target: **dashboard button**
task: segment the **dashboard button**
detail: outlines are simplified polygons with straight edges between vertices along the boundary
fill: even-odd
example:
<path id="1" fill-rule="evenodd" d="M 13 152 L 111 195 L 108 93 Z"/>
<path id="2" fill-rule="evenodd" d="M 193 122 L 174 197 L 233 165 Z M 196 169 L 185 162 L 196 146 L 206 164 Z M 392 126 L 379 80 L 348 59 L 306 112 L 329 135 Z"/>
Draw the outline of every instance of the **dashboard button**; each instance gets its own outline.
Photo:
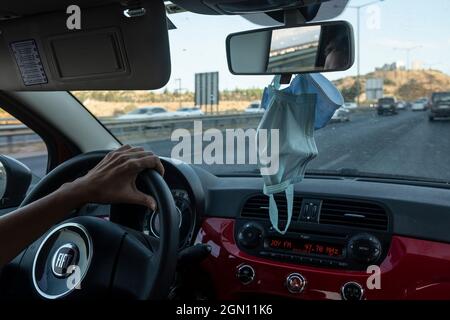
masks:
<path id="1" fill-rule="evenodd" d="M 356 282 L 347 282 L 342 286 L 341 291 L 341 295 L 343 299 L 343 300 L 354 301 L 361 300 L 363 299 L 364 291 L 361 285 Z"/>
<path id="2" fill-rule="evenodd" d="M 240 230 L 238 234 L 238 242 L 243 246 L 250 249 L 258 247 L 262 242 L 263 236 L 263 230 L 261 226 L 259 224 L 255 223 L 246 223 Z"/>
<path id="3" fill-rule="evenodd" d="M 245 265 L 242 265 L 238 266 L 236 274 L 236 276 L 242 284 L 246 285 L 250 283 L 254 280 L 255 276 L 255 272 L 253 268 L 249 265 L 243 264 Z"/>
<path id="4" fill-rule="evenodd" d="M 286 279 L 286 286 L 289 292 L 297 294 L 297 293 L 301 293 L 304 289 L 306 285 L 306 281 L 304 277 L 301 274 L 297 273 L 291 273 Z"/>
<path id="5" fill-rule="evenodd" d="M 377 261 L 381 254 L 381 244 L 379 240 L 375 236 L 365 233 L 359 234 L 351 238 L 349 242 L 349 251 L 350 255 L 355 261 L 363 263 L 371 263 Z"/>

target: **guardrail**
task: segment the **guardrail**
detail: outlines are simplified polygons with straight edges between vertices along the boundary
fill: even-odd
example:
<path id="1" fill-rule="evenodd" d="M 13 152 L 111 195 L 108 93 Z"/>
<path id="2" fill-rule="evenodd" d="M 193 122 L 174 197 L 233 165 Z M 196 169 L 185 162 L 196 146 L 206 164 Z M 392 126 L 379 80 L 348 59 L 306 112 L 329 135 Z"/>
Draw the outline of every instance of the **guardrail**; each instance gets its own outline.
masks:
<path id="1" fill-rule="evenodd" d="M 255 128 L 258 124 L 262 116 L 262 113 L 237 113 L 235 114 L 211 115 L 176 117 L 157 119 L 127 120 L 104 118 L 99 119 L 118 139 L 125 143 L 135 144 L 145 142 L 170 139 L 172 132 L 177 129 L 186 129 L 191 133 L 194 128 L 194 121 L 200 120 L 203 130 L 215 128 L 220 130 L 238 128 Z M 41 143 L 40 138 L 32 131 L 24 125 L 10 125 L 2 124 L 0 127 L 0 147 L 6 148 L 6 152 L 13 153 L 16 147 L 27 145 L 31 143 Z"/>
<path id="2" fill-rule="evenodd" d="M 20 124 L 20 123 L 17 119 L 13 118 L 0 118 L 0 125 L 9 125 Z"/>
<path id="3" fill-rule="evenodd" d="M 194 121 L 201 120 L 202 130 L 206 130 L 212 128 L 223 130 L 229 128 L 239 128 L 256 127 L 261 119 L 262 114 L 247 114 L 242 113 L 238 114 L 216 115 L 207 115 L 191 117 L 176 117 L 164 119 L 153 120 L 123 121 L 124 120 L 101 121 L 116 137 L 123 142 L 130 143 L 137 143 L 170 139 L 172 132 L 177 129 L 185 129 L 192 133 L 194 128 Z"/>

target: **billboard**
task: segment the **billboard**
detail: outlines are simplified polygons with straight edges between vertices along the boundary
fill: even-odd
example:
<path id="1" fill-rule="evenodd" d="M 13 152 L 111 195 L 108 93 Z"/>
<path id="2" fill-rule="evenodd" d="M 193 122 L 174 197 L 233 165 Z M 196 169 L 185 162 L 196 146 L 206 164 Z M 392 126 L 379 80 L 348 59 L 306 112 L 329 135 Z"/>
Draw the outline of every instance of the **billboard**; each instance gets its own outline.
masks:
<path id="1" fill-rule="evenodd" d="M 378 99 L 383 97 L 383 82 L 384 82 L 382 78 L 369 78 L 371 79 L 367 79 L 365 88 L 366 94 L 366 100 L 378 100 Z"/>
<path id="2" fill-rule="evenodd" d="M 208 107 L 209 105 L 212 112 L 214 104 L 218 109 L 219 99 L 219 72 L 209 72 L 205 73 L 195 73 L 195 104 L 206 111 L 208 111 Z"/>

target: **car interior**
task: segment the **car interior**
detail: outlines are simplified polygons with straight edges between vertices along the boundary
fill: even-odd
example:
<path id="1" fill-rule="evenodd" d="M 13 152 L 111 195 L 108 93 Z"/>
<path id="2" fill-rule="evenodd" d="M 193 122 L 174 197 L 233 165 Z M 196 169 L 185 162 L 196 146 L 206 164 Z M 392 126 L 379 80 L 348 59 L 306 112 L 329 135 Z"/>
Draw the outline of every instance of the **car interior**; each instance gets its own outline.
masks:
<path id="1" fill-rule="evenodd" d="M 335 171 L 333 165 L 341 155 L 323 152 L 319 129 L 316 134 L 323 170 L 312 167 L 294 187 L 292 218 L 288 214 L 290 203 L 283 193 L 275 193 L 280 228 L 288 227 L 284 234 L 275 230 L 269 214 L 269 197 L 264 193 L 265 181 L 254 163 L 245 167 L 219 163 L 212 166 L 178 160 L 168 151 L 176 142 L 169 137 L 179 128 L 189 135 L 200 118 L 204 129 L 256 128 L 264 112 L 244 112 L 249 103 L 242 106 L 242 113 L 214 113 L 191 101 L 189 105 L 206 112 L 187 116 L 149 119 L 119 117 L 114 108 L 125 114 L 131 112 L 126 92 L 170 94 L 163 89 L 181 69 L 192 70 L 190 64 L 210 59 L 232 76 L 228 88 L 234 88 L 240 79 L 249 79 L 249 88 L 254 88 L 253 79 L 269 84 L 274 75 L 281 75 L 281 84 L 288 85 L 294 75 L 322 72 L 326 76 L 352 68 L 358 56 L 355 26 L 340 17 L 349 0 L 272 1 L 228 0 L 76 0 L 42 0 L 38 2 L 7 0 L 0 3 L 0 108 L 42 139 L 46 154 L 41 177 L 31 172 L 32 162 L 23 163 L 23 153 L 0 152 L 0 187 L 4 183 L 0 209 L 0 217 L 47 195 L 91 170 L 108 152 L 125 144 L 139 144 L 159 155 L 166 171 L 163 177 L 153 171 L 142 171 L 136 182 L 137 188 L 157 199 L 157 211 L 131 204 L 86 204 L 55 225 L 0 270 L 0 299 L 70 300 L 100 298 L 191 301 L 262 300 L 450 300 L 450 178 L 446 164 L 450 163 L 446 143 L 435 137 L 424 142 L 433 152 L 395 151 L 400 134 L 384 139 L 382 125 L 392 124 L 393 131 L 408 130 L 420 119 L 429 119 L 424 113 L 400 111 L 389 117 L 377 117 L 377 108 L 366 107 L 374 124 L 382 123 L 374 134 L 385 145 L 391 144 L 394 161 L 377 153 L 378 147 L 363 136 L 362 112 L 349 111 L 351 121 L 333 124 L 337 128 L 360 124 L 361 129 L 336 138 L 349 145 L 358 138 L 365 148 L 349 150 L 330 141 L 329 151 L 342 148 L 346 161 L 359 157 L 378 163 L 372 168 L 343 165 Z M 276 48 L 277 32 L 304 27 L 313 29 L 321 34 L 294 52 Z M 67 286 L 68 277 L 55 269 L 57 254 L 63 250 L 77 252 L 77 272 L 81 289 Z M 241 19 L 226 36 L 216 35 L 222 55 L 218 57 L 201 29 L 221 29 L 220 19 Z M 326 48 L 338 33 L 343 34 L 345 61 L 327 69 Z M 88 91 L 119 98 L 104 99 L 104 105 L 111 104 L 108 116 L 98 115 L 89 106 Z M 11 143 L 2 136 L 25 128 L 1 122 L 0 142 Z M 203 44 L 204 56 L 194 49 L 173 46 L 174 40 Z M 174 88 L 173 109 L 181 109 L 182 85 L 180 79 Z M 67 8 L 75 3 L 80 10 L 81 28 L 70 24 L 70 16 L 78 13 Z M 433 121 L 443 140 L 448 129 L 444 121 Z M 185 25 L 191 35 L 176 38 L 175 33 Z M 191 31 L 196 16 L 205 21 L 197 31 Z M 384 161 L 393 163 L 385 173 L 378 170 Z M 25 151 L 33 141 L 20 139 Z M 188 57 L 182 63 L 174 59 L 182 54 Z M 155 101 L 155 106 L 166 106 L 165 102 Z M 415 166 L 405 174 L 411 160 Z M 396 123 L 403 116 L 406 124 Z M 224 77 L 217 86 L 225 86 Z M 201 99 L 192 93 L 189 99 Z M 304 39 L 311 35 L 301 31 Z"/>

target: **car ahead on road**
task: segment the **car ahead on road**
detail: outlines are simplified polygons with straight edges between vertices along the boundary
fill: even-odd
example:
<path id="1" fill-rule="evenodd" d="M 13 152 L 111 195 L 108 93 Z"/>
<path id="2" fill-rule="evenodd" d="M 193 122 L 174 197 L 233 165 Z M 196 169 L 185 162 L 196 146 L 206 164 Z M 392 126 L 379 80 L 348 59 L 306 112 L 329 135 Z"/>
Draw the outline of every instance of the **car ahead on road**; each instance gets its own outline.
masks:
<path id="1" fill-rule="evenodd" d="M 350 119 L 349 115 L 350 111 L 346 108 L 342 106 L 335 111 L 331 119 L 332 122 L 345 122 L 350 121 Z"/>
<path id="2" fill-rule="evenodd" d="M 427 107 L 428 101 L 428 99 L 426 98 L 421 98 L 412 102 L 411 109 L 413 111 L 425 111 Z"/>
<path id="3" fill-rule="evenodd" d="M 397 103 L 394 97 L 384 97 L 379 99 L 378 98 L 377 109 L 377 113 L 378 115 L 391 114 L 397 114 Z"/>
<path id="4" fill-rule="evenodd" d="M 204 115 L 204 112 L 198 107 L 182 107 L 173 112 L 177 115 L 175 116 L 182 116 L 180 117 L 187 116 L 187 117 L 194 116 L 200 116 Z"/>
<path id="5" fill-rule="evenodd" d="M 145 119 L 170 117 L 170 115 L 168 111 L 163 107 L 155 106 L 152 106 L 148 107 L 141 107 L 127 113 L 123 115 L 118 116 L 117 119 L 124 120 L 136 120 Z"/>
<path id="6" fill-rule="evenodd" d="M 397 110 L 406 110 L 407 104 L 405 101 L 398 101 L 397 104 Z"/>
<path id="7" fill-rule="evenodd" d="M 357 108 L 357 104 L 354 102 L 345 102 L 343 106 L 343 108 L 349 110 L 353 110 Z"/>
<path id="8" fill-rule="evenodd" d="M 432 94 L 430 104 L 431 102 L 430 109 L 429 120 L 433 121 L 437 118 L 446 118 L 450 117 L 450 92 L 436 92 Z"/>
<path id="9" fill-rule="evenodd" d="M 261 105 L 259 101 L 255 101 L 251 103 L 250 103 L 246 109 L 243 111 L 246 113 L 264 113 L 265 110 L 262 107 L 261 109 Z"/>

